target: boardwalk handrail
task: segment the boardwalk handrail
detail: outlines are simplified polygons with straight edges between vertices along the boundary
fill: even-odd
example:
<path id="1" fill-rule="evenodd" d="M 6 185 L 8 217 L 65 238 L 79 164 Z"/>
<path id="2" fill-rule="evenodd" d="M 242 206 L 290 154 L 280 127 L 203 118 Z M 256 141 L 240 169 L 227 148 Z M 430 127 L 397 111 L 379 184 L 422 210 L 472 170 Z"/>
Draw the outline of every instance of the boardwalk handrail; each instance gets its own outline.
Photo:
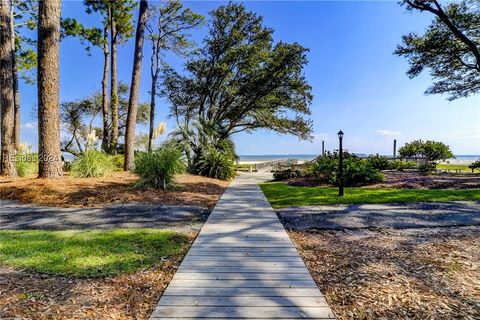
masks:
<path id="1" fill-rule="evenodd" d="M 266 162 L 256 164 L 256 169 L 257 171 L 260 170 L 267 168 L 272 168 L 277 167 L 277 168 L 285 164 L 294 163 L 295 163 L 299 160 L 296 159 L 286 158 L 284 159 L 274 160 Z"/>

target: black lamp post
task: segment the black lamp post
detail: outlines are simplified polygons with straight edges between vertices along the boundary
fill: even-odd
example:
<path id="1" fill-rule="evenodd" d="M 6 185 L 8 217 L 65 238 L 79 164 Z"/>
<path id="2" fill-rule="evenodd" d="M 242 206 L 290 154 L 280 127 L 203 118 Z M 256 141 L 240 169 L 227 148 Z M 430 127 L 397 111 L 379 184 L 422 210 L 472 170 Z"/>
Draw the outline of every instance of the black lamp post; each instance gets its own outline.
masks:
<path id="1" fill-rule="evenodd" d="M 343 145 L 342 145 L 344 133 L 340 130 L 338 133 L 339 143 L 339 170 L 338 174 L 339 188 L 339 196 L 344 196 L 344 185 L 343 166 Z"/>

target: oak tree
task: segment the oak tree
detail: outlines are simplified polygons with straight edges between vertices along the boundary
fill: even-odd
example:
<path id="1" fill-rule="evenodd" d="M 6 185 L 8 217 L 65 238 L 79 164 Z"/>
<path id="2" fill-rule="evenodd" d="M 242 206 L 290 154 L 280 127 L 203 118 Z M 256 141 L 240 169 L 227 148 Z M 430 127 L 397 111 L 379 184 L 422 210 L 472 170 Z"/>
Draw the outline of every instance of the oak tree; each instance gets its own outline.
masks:
<path id="1" fill-rule="evenodd" d="M 478 0 L 464 0 L 460 2 L 449 2 L 443 6 L 438 0 L 404 0 L 403 3 L 409 11 L 427 12 L 434 15 L 434 19 L 423 35 L 413 33 L 403 36 L 403 43 L 397 47 L 395 54 L 406 57 L 411 65 L 407 73 L 410 78 L 417 77 L 424 69 L 429 69 L 434 82 L 432 87 L 427 90 L 425 94 L 449 94 L 449 100 L 467 97 L 480 91 L 480 5 Z"/>
<path id="2" fill-rule="evenodd" d="M 304 67 L 307 63 L 306 49 L 297 43 L 273 42 L 273 30 L 263 25 L 262 17 L 246 10 L 243 4 L 231 3 L 212 11 L 208 35 L 204 41 L 204 46 L 190 58 L 186 64 L 186 74 L 181 74 L 171 69 L 167 70 L 163 78 L 164 92 L 171 105 L 171 115 L 175 118 L 184 141 L 187 146 L 186 151 L 194 154 L 189 157 L 194 163 L 206 149 L 201 142 L 215 140 L 217 145 L 221 145 L 233 135 L 240 132 L 251 132 L 258 129 L 268 129 L 284 134 L 291 134 L 303 139 L 310 139 L 312 130 L 312 122 L 306 117 L 311 113 L 310 106 L 312 99 L 311 88 L 304 76 Z"/>

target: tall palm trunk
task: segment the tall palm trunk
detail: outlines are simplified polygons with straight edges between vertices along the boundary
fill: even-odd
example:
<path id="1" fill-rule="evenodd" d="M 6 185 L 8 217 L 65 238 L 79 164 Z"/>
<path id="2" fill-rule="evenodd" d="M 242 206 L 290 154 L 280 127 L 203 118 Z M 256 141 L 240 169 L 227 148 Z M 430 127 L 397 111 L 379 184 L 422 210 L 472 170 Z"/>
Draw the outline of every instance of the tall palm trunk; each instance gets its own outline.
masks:
<path id="1" fill-rule="evenodd" d="M 11 14 L 11 18 L 10 25 L 11 29 L 12 61 L 13 84 L 14 96 L 14 137 L 15 149 L 19 151 L 20 145 L 20 99 L 18 83 L 18 71 L 16 61 L 15 35 L 14 20 L 14 15 L 13 0 L 12 5 L 10 9 Z"/>
<path id="2" fill-rule="evenodd" d="M 108 27 L 104 27 L 104 43 L 103 47 L 104 59 L 104 64 L 102 84 L 102 101 L 103 123 L 102 150 L 107 151 L 109 148 L 109 121 L 108 116 L 109 118 L 108 99 L 108 85 L 109 63 L 108 36 Z"/>
<path id="3" fill-rule="evenodd" d="M 39 2 L 38 27 L 38 59 L 37 63 L 38 73 L 37 77 L 38 97 L 39 149 L 39 178 L 50 178 L 54 179 L 62 176 L 62 166 L 60 146 L 59 98 L 59 53 L 61 0 L 43 0 Z"/>
<path id="4" fill-rule="evenodd" d="M 0 0 L 0 89 L 1 123 L 1 151 L 0 170 L 1 175 L 11 176 L 13 177 L 17 175 L 15 162 L 14 127 L 14 100 L 13 77 L 12 69 L 13 65 L 12 41 L 11 18 L 9 0 Z"/>
<path id="5" fill-rule="evenodd" d="M 118 103 L 118 90 L 117 67 L 117 35 L 116 26 L 113 14 L 111 11 L 110 16 L 111 44 L 111 89 L 110 87 L 111 93 L 110 101 L 111 113 L 111 123 L 112 127 L 111 138 L 111 144 L 110 146 L 112 153 L 116 153 L 117 149 L 119 132 L 119 126 Z"/>
<path id="6" fill-rule="evenodd" d="M 141 74 L 141 67 L 143 55 L 144 34 L 147 21 L 147 16 L 148 2 L 145 0 L 140 1 L 139 17 L 137 25 L 136 34 L 134 58 L 130 91 L 125 138 L 125 150 L 124 171 L 132 170 L 134 166 L 134 155 L 135 133 L 137 113 Z"/>

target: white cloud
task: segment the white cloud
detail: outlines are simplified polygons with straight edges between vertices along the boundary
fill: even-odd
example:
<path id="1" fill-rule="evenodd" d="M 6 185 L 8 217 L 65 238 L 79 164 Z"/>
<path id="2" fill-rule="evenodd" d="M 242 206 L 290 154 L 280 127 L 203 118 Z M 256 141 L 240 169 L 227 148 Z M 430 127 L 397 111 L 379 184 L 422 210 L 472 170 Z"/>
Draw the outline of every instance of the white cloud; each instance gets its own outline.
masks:
<path id="1" fill-rule="evenodd" d="M 378 135 L 390 137 L 394 136 L 398 136 L 402 134 L 401 133 L 400 131 L 394 131 L 384 129 L 380 129 L 375 131 L 375 133 Z"/>
<path id="2" fill-rule="evenodd" d="M 28 122 L 23 124 L 22 123 L 21 128 L 26 129 L 33 129 L 37 127 L 37 124 L 34 122 Z"/>

